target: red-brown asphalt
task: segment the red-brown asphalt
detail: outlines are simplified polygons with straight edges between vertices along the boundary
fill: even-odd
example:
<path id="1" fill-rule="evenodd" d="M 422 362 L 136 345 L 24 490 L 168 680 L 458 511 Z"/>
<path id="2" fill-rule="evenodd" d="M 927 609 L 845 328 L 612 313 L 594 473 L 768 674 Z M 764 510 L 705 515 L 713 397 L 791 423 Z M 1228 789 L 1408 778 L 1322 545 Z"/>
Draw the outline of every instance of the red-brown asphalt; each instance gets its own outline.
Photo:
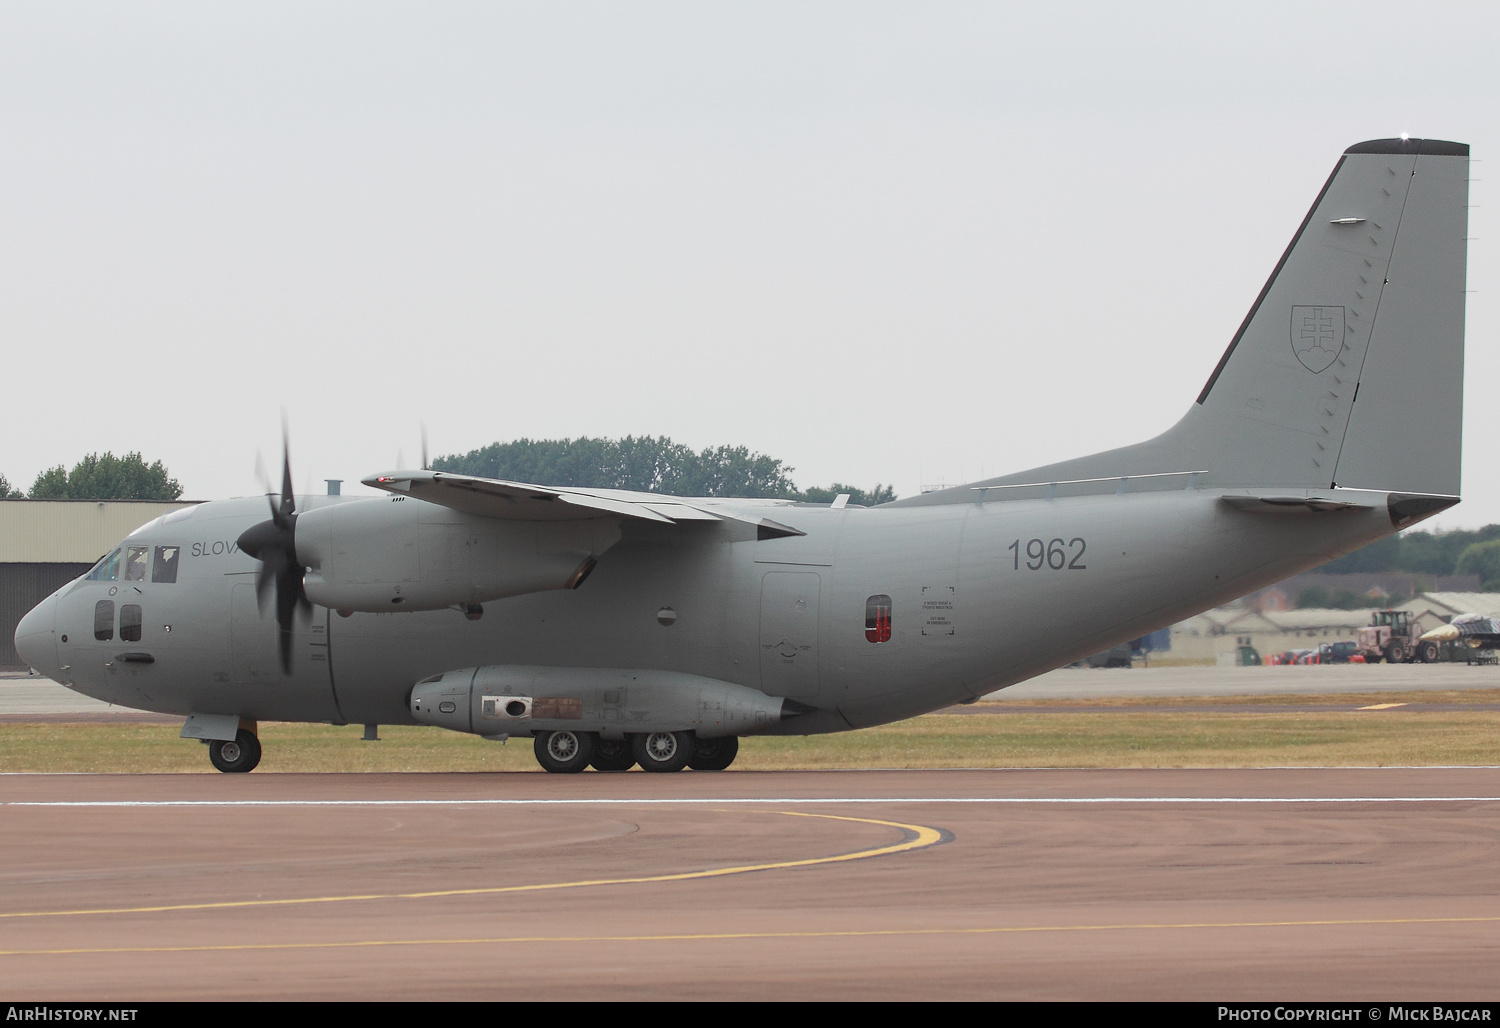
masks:
<path id="1" fill-rule="evenodd" d="M 1497 1000 L 1500 988 L 1500 768 L 1307 770 L 1030 770 L 649 774 L 49 775 L 0 775 L 0 1000 L 285 999 L 904 999 Z M 937 844 L 880 857 L 656 882 L 577 884 L 829 857 L 901 844 L 913 831 L 874 821 L 938 830 Z M 503 893 L 510 886 L 547 884 L 563 888 Z"/>

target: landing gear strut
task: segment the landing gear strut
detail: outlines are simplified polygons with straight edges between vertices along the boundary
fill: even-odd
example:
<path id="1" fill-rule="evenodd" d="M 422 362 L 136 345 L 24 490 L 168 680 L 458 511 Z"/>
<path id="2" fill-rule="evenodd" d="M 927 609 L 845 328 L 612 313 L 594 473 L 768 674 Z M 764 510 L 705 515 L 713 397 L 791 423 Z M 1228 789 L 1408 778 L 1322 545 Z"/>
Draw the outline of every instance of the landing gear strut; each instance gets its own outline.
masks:
<path id="1" fill-rule="evenodd" d="M 215 768 L 224 773 L 245 773 L 254 769 L 259 763 L 262 753 L 261 746 L 256 735 L 242 728 L 237 731 L 235 739 L 231 741 L 221 740 L 212 740 L 209 745 L 210 760 Z"/>

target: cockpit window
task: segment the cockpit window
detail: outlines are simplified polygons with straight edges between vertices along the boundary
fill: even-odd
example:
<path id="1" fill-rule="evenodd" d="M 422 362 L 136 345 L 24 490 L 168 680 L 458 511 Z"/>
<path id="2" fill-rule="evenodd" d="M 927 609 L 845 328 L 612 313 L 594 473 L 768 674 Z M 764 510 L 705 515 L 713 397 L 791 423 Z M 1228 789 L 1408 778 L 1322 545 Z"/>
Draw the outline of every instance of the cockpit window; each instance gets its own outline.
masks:
<path id="1" fill-rule="evenodd" d="M 122 552 L 121 548 L 116 548 L 98 562 L 95 566 L 84 578 L 89 581 L 118 581 L 120 562 Z"/>
<path id="2" fill-rule="evenodd" d="M 152 572 L 152 582 L 157 583 L 175 583 L 177 578 L 178 557 L 180 552 L 180 546 L 156 546 Z"/>
<path id="3" fill-rule="evenodd" d="M 148 546 L 129 546 L 125 567 L 125 581 L 145 581 L 150 551 Z"/>
<path id="4" fill-rule="evenodd" d="M 101 600 L 96 603 L 94 622 L 94 637 L 100 641 L 108 641 L 113 638 L 114 630 L 113 626 L 115 603 L 110 600 Z"/>
<path id="5" fill-rule="evenodd" d="M 122 641 L 137 642 L 141 640 L 142 636 L 143 613 L 140 605 L 132 604 L 123 604 L 120 609 L 120 637 Z"/>

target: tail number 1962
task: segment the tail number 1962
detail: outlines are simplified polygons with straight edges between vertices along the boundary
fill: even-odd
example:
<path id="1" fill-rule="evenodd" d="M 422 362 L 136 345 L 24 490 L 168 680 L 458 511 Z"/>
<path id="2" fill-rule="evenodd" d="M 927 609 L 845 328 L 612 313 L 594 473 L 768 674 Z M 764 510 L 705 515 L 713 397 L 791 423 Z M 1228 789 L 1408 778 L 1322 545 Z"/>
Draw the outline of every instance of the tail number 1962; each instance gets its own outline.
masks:
<path id="1" fill-rule="evenodd" d="M 1025 542 L 1025 566 L 1031 570 L 1040 570 L 1045 567 L 1054 570 L 1085 570 L 1088 566 L 1081 561 L 1087 546 L 1085 540 L 1079 536 L 1067 541 L 1056 537 L 1047 542 L 1037 537 Z M 1008 548 L 1013 554 L 1013 568 L 1019 570 L 1022 565 L 1022 544 L 1020 539 L 1012 542 Z"/>

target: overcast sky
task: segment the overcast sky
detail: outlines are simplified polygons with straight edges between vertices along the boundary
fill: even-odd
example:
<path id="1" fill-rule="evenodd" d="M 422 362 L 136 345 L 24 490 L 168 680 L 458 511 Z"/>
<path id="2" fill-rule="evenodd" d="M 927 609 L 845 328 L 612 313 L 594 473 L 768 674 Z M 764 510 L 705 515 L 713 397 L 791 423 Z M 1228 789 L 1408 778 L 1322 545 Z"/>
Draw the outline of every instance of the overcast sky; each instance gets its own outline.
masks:
<path id="1" fill-rule="evenodd" d="M 423 422 L 436 454 L 522 437 L 666 435 L 691 446 L 745 445 L 791 464 L 798 485 L 893 483 L 900 494 L 1017 470 L 1149 437 L 1172 425 L 1193 401 L 1342 150 L 1356 141 L 1407 133 L 1470 142 L 1478 159 L 1500 156 L 1499 5 L 1477 3 L 1038 4 L 902 3 L 257 3 L 0 3 L 0 319 L 5 355 L 1 472 L 24 489 L 42 468 L 108 449 L 162 459 L 192 499 L 257 492 L 256 451 L 276 465 L 285 409 L 298 488 L 417 463 Z M 1500 521 L 1500 484 L 1494 475 L 1497 259 L 1484 162 L 1473 165 L 1463 503 L 1436 523 L 1449 528 Z"/>

